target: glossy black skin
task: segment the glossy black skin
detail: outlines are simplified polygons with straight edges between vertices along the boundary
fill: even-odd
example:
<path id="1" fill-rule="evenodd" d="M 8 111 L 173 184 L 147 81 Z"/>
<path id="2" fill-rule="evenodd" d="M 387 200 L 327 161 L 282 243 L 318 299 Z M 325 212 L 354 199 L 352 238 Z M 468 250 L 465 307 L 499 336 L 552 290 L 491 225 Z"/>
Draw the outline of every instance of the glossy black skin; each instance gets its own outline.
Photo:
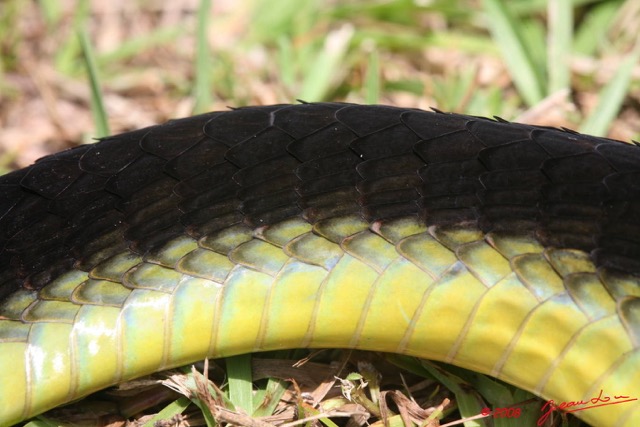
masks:
<path id="1" fill-rule="evenodd" d="M 196 116 L 106 138 L 93 145 L 82 146 L 45 157 L 32 166 L 0 177 L 0 303 L 19 288 L 40 289 L 71 268 L 86 270 L 128 246 L 141 254 L 152 252 L 167 241 L 185 233 L 197 238 L 240 221 L 257 227 L 302 214 L 310 223 L 335 214 L 358 214 L 370 221 L 411 214 L 428 224 L 475 224 L 484 230 L 530 230 L 544 246 L 589 250 L 597 266 L 640 276 L 640 146 L 549 128 L 523 125 L 475 117 L 382 106 L 325 103 L 241 108 Z"/>

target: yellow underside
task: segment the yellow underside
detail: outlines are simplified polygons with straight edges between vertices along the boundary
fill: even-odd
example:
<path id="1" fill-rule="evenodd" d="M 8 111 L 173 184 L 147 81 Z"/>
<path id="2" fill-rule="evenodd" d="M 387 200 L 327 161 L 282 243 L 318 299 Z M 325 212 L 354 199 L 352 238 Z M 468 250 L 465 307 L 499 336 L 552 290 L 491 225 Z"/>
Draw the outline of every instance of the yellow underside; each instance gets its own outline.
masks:
<path id="1" fill-rule="evenodd" d="M 640 351 L 635 337 L 640 336 L 620 315 L 616 296 L 638 291 L 629 278 L 606 279 L 581 251 L 544 249 L 530 235 L 485 234 L 473 229 L 433 227 L 426 229 L 408 219 L 370 226 L 353 217 L 327 220 L 312 227 L 302 220 L 291 220 L 263 229 L 251 230 L 239 225 L 196 241 L 186 237 L 171 242 L 164 250 L 143 260 L 131 253 L 119 254 L 88 273 L 73 271 L 60 277 L 37 295 L 20 291 L 0 311 L 0 366 L 4 367 L 0 391 L 0 425 L 9 425 L 104 387 L 145 374 L 203 359 L 275 349 L 310 347 L 353 348 L 406 354 L 445 362 L 486 373 L 557 402 L 587 400 L 603 390 L 605 394 L 640 397 Z M 597 426 L 640 426 L 640 405 L 637 401 L 582 411 L 576 415 Z"/>

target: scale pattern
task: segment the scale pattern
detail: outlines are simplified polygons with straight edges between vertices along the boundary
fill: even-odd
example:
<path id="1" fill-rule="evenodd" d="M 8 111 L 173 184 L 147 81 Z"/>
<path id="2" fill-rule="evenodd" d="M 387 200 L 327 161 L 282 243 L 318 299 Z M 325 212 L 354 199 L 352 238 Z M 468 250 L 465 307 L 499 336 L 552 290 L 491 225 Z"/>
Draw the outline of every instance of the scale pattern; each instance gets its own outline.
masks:
<path id="1" fill-rule="evenodd" d="M 11 366 L 3 376 L 0 400 L 15 403 L 0 411 L 0 424 L 14 422 L 118 381 L 199 359 L 273 348 L 319 346 L 359 348 L 398 352 L 442 360 L 488 373 L 549 398 L 568 401 L 590 397 L 602 387 L 638 397 L 640 350 L 640 148 L 633 145 L 559 130 L 458 115 L 388 107 L 341 104 L 304 104 L 245 108 L 202 115 L 119 135 L 41 159 L 34 166 L 0 177 L 0 366 Z M 582 413 L 585 419 L 599 425 L 638 425 L 640 414 L 637 402 Z"/>

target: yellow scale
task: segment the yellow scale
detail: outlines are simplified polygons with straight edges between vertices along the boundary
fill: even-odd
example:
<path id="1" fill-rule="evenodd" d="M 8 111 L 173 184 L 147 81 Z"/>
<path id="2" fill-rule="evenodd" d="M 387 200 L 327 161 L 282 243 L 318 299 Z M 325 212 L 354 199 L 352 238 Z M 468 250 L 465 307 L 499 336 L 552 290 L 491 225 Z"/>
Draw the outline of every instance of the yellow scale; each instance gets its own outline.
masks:
<path id="1" fill-rule="evenodd" d="M 400 353 L 447 362 L 494 376 L 557 402 L 590 399 L 603 390 L 607 393 L 640 397 L 640 316 L 625 319 L 618 312 L 622 294 L 640 296 L 632 279 L 596 271 L 585 252 L 544 248 L 531 236 L 495 233 L 485 234 L 470 228 L 423 227 L 410 218 L 369 225 L 354 217 L 328 219 L 313 226 L 298 218 L 253 231 L 237 224 L 198 241 L 181 236 L 146 260 L 128 252 L 115 256 L 88 272 L 68 271 L 37 294 L 23 291 L 14 294 L 0 313 L 0 366 L 12 366 L 0 386 L 0 425 L 9 425 L 96 390 L 141 375 L 203 359 L 266 350 L 305 347 L 342 347 Z M 598 426 L 640 426 L 640 406 L 635 402 L 587 410 L 577 415 Z"/>

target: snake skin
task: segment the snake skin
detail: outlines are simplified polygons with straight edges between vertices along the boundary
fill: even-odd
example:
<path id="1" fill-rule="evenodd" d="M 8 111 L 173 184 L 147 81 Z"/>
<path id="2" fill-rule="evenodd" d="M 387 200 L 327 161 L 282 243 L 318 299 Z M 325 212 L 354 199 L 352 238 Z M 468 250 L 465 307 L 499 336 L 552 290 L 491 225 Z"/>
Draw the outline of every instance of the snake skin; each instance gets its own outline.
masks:
<path id="1" fill-rule="evenodd" d="M 40 317 L 33 304 L 40 300 L 57 300 L 51 284 L 75 271 L 90 272 L 90 277 L 112 277 L 97 270 L 124 253 L 159 264 L 168 243 L 185 240 L 197 242 L 235 226 L 255 232 L 299 218 L 322 236 L 323 225 L 338 217 L 361 223 L 393 246 L 375 253 L 366 248 L 352 248 L 336 238 L 343 251 L 368 256 L 401 247 L 381 229 L 395 220 L 411 218 L 425 230 L 475 230 L 481 242 L 499 248 L 498 236 L 528 236 L 555 269 L 563 291 L 583 309 L 591 323 L 613 315 L 627 347 L 612 350 L 627 368 L 640 357 L 640 146 L 554 129 L 460 115 L 381 106 L 324 103 L 240 108 L 182 119 L 104 139 L 40 159 L 35 165 L 0 177 L 0 345 L 34 340 L 37 323 L 73 321 L 73 315 L 48 311 Z M 589 422 L 616 425 L 640 419 L 637 402 L 627 404 L 618 419 L 583 411 Z M 521 257 L 504 262 L 506 267 L 517 272 L 537 268 L 533 261 Z M 121 307 L 128 295 L 105 291 L 104 306 Z M 585 263 L 590 266 L 574 274 L 561 271 L 563 263 Z M 467 254 L 458 243 L 444 244 L 462 261 Z M 606 299 L 607 310 L 586 307 L 597 298 Z M 252 259 L 244 263 L 267 271 L 270 267 Z M 572 251 L 586 256 L 577 261 L 564 259 Z M 639 387 L 631 390 L 616 390 L 611 393 L 640 394 Z M 235 251 L 233 256 L 251 258 L 253 253 Z M 412 259 L 412 249 L 404 249 L 403 257 Z M 188 261 L 196 265 L 201 260 L 194 255 Z M 352 343 L 357 348 L 376 347 Z M 26 409 L 21 416 L 35 415 Z M 283 265 L 276 264 L 274 276 Z"/>

